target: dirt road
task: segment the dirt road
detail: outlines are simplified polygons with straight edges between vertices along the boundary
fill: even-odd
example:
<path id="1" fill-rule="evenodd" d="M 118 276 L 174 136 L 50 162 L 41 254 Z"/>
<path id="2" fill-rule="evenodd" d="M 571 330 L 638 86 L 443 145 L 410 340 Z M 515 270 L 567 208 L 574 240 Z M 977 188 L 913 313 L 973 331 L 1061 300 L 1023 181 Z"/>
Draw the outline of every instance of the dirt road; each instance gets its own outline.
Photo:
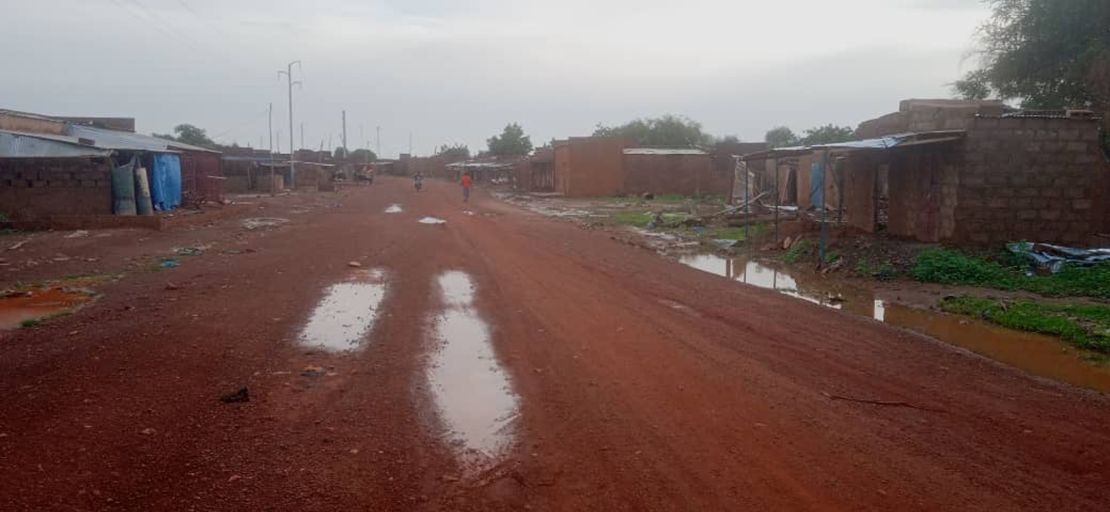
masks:
<path id="1" fill-rule="evenodd" d="M 234 215 L 201 226 L 75 249 L 101 255 L 99 272 L 121 272 L 123 258 L 189 243 L 213 243 L 204 254 L 180 258 L 180 267 L 161 270 L 140 267 L 101 287 L 102 297 L 72 315 L 2 335 L 0 350 L 0 510 L 1109 510 L 1110 497 L 1110 401 L 1101 395 L 1046 382 L 917 335 L 709 275 L 612 240 L 606 235 L 508 207 L 481 192 L 465 207 L 455 186 L 433 180 L 417 195 L 406 180 L 389 179 L 302 206 L 273 202 L 263 215 L 289 218 L 288 224 L 246 231 Z M 362 304 L 373 313 L 336 317 L 330 336 L 355 333 L 356 350 L 333 352 L 304 343 L 306 330 L 328 292 L 354 293 L 320 307 Z M 219 397 L 247 386 L 250 402 L 222 403 Z M 447 222 L 421 224 L 426 216 Z"/>

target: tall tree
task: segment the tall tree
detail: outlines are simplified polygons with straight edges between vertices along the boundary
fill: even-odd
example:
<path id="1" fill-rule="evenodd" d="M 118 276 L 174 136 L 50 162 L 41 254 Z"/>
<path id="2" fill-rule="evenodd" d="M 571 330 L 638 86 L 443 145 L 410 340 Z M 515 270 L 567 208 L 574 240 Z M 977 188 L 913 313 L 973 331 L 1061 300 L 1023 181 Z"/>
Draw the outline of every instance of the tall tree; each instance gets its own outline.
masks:
<path id="1" fill-rule="evenodd" d="M 489 154 L 495 156 L 524 156 L 531 152 L 533 147 L 529 136 L 525 135 L 521 126 L 516 123 L 511 123 L 506 126 L 501 134 L 487 139 L 488 149 Z"/>
<path id="2" fill-rule="evenodd" d="M 765 135 L 765 142 L 772 148 L 785 147 L 798 145 L 800 141 L 797 135 L 789 128 L 785 126 L 779 126 L 767 131 Z"/>
<path id="3" fill-rule="evenodd" d="M 800 143 L 807 146 L 814 145 L 850 141 L 855 137 L 855 130 L 850 127 L 829 124 L 823 126 L 807 129 L 801 138 Z"/>
<path id="4" fill-rule="evenodd" d="M 174 131 L 177 135 L 175 140 L 182 143 L 210 148 L 214 148 L 218 145 L 208 137 L 205 130 L 190 124 L 180 124 L 174 127 Z"/>
<path id="5" fill-rule="evenodd" d="M 637 119 L 620 126 L 611 127 L 600 125 L 595 129 L 594 136 L 619 136 L 632 139 L 641 145 L 654 146 L 686 147 L 711 145 L 714 141 L 714 137 L 704 132 L 700 123 L 685 117 L 667 114 L 657 118 Z"/>
<path id="6" fill-rule="evenodd" d="M 969 98 L 979 98 L 993 92 L 1003 99 L 1017 99 L 1027 108 L 1054 109 L 1073 107 L 1110 111 L 1110 0 L 988 0 L 994 13 L 980 28 L 980 69 L 969 73 L 953 85 L 958 95 Z"/>
<path id="7" fill-rule="evenodd" d="M 468 146 L 464 144 L 458 144 L 451 146 L 445 144 L 441 146 L 437 152 L 437 156 L 453 160 L 467 160 L 470 156 L 470 152 Z"/>
<path id="8" fill-rule="evenodd" d="M 349 152 L 346 160 L 350 162 L 358 163 L 373 162 L 377 160 L 377 155 L 372 150 L 361 148 Z"/>

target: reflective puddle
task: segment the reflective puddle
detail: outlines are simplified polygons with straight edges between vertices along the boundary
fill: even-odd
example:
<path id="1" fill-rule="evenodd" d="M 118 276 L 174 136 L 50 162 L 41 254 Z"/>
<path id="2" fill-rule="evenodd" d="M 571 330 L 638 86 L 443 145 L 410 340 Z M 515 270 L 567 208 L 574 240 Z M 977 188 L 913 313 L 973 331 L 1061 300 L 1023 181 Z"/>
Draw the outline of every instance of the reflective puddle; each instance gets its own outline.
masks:
<path id="1" fill-rule="evenodd" d="M 386 292 L 386 273 L 379 268 L 354 272 L 349 280 L 329 286 L 324 296 L 316 307 L 298 339 L 302 345 L 322 348 L 331 351 L 353 350 L 360 346 L 365 336 L 370 330 L 379 313 L 379 308 Z"/>
<path id="2" fill-rule="evenodd" d="M 431 225 L 440 224 L 445 224 L 446 222 L 445 220 L 433 217 L 424 217 L 417 222 L 424 224 L 433 224 Z"/>
<path id="3" fill-rule="evenodd" d="M 52 288 L 39 288 L 23 291 L 11 292 L 0 298 L 0 330 L 16 329 L 22 326 L 28 326 L 39 320 L 55 315 L 67 312 L 89 301 L 93 297 L 89 292 L 71 291 L 58 287 Z"/>
<path id="4" fill-rule="evenodd" d="M 711 254 L 680 256 L 680 262 L 694 268 L 758 287 L 775 290 L 786 295 L 919 332 L 951 344 L 963 347 L 1034 374 L 1110 393 L 1110 366 L 1093 364 L 1083 361 L 1078 351 L 1053 337 L 1007 329 L 973 319 L 893 302 L 877 295 L 873 290 L 816 274 L 804 273 L 793 274 L 743 257 L 727 258 Z"/>
<path id="5" fill-rule="evenodd" d="M 396 213 L 401 213 L 403 212 L 403 208 L 398 204 L 393 204 L 386 208 L 383 212 L 391 214 Z"/>
<path id="6" fill-rule="evenodd" d="M 452 444 L 458 448 L 464 463 L 472 470 L 492 464 L 505 455 L 510 447 L 513 435 L 513 421 L 518 413 L 518 400 L 507 375 L 497 360 L 492 347 L 489 329 L 474 307 L 474 286 L 469 275 L 463 272 L 451 271 L 439 275 L 438 282 L 444 311 L 434 319 L 434 333 L 440 344 L 427 373 L 435 405 Z"/>

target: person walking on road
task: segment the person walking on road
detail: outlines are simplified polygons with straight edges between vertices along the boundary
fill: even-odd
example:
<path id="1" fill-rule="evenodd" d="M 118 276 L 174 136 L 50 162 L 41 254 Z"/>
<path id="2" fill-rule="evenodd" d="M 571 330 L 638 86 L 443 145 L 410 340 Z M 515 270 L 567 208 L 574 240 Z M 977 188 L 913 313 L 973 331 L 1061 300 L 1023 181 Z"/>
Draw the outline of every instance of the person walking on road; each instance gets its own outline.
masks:
<path id="1" fill-rule="evenodd" d="M 422 173 L 418 172 L 413 175 L 414 187 L 417 192 L 418 192 L 422 189 L 422 185 L 424 177 L 423 177 Z"/>
<path id="2" fill-rule="evenodd" d="M 472 185 L 472 179 L 468 172 L 462 176 L 461 184 L 463 191 L 464 204 L 469 202 L 470 192 Z"/>

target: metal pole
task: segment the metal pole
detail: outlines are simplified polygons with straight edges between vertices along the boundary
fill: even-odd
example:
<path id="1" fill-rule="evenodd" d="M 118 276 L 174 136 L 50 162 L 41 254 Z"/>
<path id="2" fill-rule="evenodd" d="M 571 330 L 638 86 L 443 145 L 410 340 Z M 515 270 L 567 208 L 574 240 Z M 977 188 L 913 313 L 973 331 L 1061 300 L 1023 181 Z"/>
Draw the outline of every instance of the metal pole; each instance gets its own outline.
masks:
<path id="1" fill-rule="evenodd" d="M 741 168 L 741 169 L 744 174 L 744 200 L 745 204 L 744 208 L 745 218 L 744 230 L 745 236 L 745 243 L 750 246 L 751 242 L 750 237 L 750 218 L 747 214 L 751 211 L 749 201 L 750 175 L 746 164 L 742 165 L 739 157 L 734 157 L 736 162 L 736 166 Z"/>
<path id="2" fill-rule="evenodd" d="M 821 218 L 819 252 L 819 266 L 823 267 L 825 263 L 827 240 L 827 210 L 826 205 L 827 203 L 825 183 L 827 178 L 827 173 L 829 150 L 825 148 L 821 158 L 821 172 L 822 176 L 821 185 L 822 189 L 821 194 Z"/>
<path id="3" fill-rule="evenodd" d="M 377 154 L 378 158 L 381 158 L 380 132 L 381 128 L 379 124 L 376 128 L 376 149 L 375 153 Z"/>
<path id="4" fill-rule="evenodd" d="M 274 151 L 273 136 L 272 119 L 273 107 L 272 102 L 269 105 L 269 119 L 268 123 L 269 129 L 269 143 L 270 165 L 270 187 L 272 196 L 276 194 L 276 188 L 274 185 Z"/>
<path id="5" fill-rule="evenodd" d="M 347 131 L 346 114 L 344 109 L 342 112 L 342 142 L 344 161 L 347 157 Z"/>
<path id="6" fill-rule="evenodd" d="M 779 221 L 780 213 L 779 209 L 780 205 L 779 179 L 777 159 L 772 158 L 770 161 L 771 167 L 774 174 L 775 180 L 774 192 L 775 198 L 774 225 L 774 240 L 775 244 L 780 244 L 781 240 L 779 237 Z"/>

